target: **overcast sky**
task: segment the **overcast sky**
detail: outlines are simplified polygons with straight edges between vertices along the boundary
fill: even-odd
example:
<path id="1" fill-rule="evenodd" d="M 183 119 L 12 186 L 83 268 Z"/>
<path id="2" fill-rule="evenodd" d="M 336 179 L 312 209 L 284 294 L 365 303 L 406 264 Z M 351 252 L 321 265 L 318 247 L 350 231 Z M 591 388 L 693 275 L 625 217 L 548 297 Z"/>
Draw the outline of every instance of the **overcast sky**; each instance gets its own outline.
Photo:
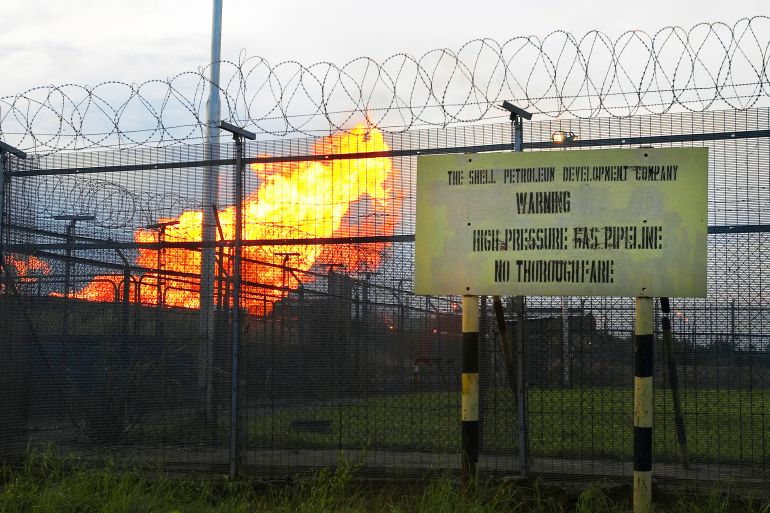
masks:
<path id="1" fill-rule="evenodd" d="M 380 60 L 399 51 L 417 55 L 438 47 L 456 49 L 471 38 L 490 37 L 502 42 L 512 37 L 525 34 L 544 36 L 559 28 L 580 35 L 596 27 L 614 37 L 631 28 L 653 33 L 667 24 L 688 27 L 702 21 L 721 21 L 732 25 L 738 18 L 770 14 L 769 2 L 756 0 L 647 0 L 642 2 L 537 0 L 502 1 L 482 0 L 446 1 L 390 0 L 385 2 L 338 0 L 264 1 L 224 0 L 222 57 L 236 61 L 241 51 L 266 58 L 272 64 L 291 59 L 307 64 L 325 60 L 341 64 L 362 54 Z M 0 96 L 11 95 L 35 86 L 68 83 L 87 85 L 112 80 L 137 82 L 170 76 L 205 65 L 210 58 L 211 0 L 1 0 L 0 5 Z"/>

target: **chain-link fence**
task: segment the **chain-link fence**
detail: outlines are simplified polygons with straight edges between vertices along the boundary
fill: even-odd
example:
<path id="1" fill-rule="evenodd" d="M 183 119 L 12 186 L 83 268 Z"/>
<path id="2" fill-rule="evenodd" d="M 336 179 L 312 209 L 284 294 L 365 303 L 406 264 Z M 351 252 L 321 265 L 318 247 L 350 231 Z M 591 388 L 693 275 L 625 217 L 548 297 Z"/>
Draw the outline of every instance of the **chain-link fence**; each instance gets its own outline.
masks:
<path id="1" fill-rule="evenodd" d="M 281 476 L 336 463 L 339 449 L 362 457 L 367 473 L 420 475 L 455 471 L 460 465 L 460 299 L 455 297 L 422 297 L 413 295 L 416 155 L 511 149 L 512 131 L 507 123 L 383 134 L 369 127 L 320 138 L 246 143 L 240 324 L 233 330 L 235 149 L 222 145 L 215 161 L 203 146 L 4 158 L 0 370 L 0 457 L 11 462 L 30 444 L 48 442 L 86 457 L 176 468 L 224 471 L 235 461 L 243 472 Z M 709 146 L 708 298 L 672 301 L 673 353 L 682 401 L 683 425 L 689 465 L 682 465 L 682 434 L 677 432 L 663 344 L 656 344 L 654 458 L 657 477 L 768 482 L 770 431 L 770 319 L 766 278 L 770 225 L 770 110 L 751 110 L 528 122 L 524 128 L 524 150 L 562 150 L 549 141 L 554 130 L 574 131 L 581 139 L 570 147 Z M 517 411 L 490 301 L 481 299 L 481 472 L 519 473 L 519 426 L 527 428 L 532 473 L 583 476 L 630 476 L 633 432 L 633 300 L 594 297 L 530 298 L 525 303 L 526 411 Z M 202 254 L 208 249 L 215 255 L 209 296 L 201 291 Z M 210 172 L 218 179 L 217 204 L 204 205 L 203 184 Z M 215 238 L 202 240 L 203 209 L 214 212 Z M 509 335 L 517 331 L 513 302 L 503 299 Z"/>

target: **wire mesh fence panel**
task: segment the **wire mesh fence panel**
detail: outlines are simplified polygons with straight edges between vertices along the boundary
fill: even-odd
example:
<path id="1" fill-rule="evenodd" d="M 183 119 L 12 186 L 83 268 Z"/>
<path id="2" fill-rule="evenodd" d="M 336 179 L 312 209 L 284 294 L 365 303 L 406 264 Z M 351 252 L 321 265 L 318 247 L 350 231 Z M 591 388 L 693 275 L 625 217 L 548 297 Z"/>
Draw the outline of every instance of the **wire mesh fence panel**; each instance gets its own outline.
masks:
<path id="1" fill-rule="evenodd" d="M 5 461 L 20 457 L 28 445 L 49 442 L 85 457 L 217 471 L 236 465 L 244 472 L 280 477 L 337 463 L 340 451 L 361 459 L 364 471 L 374 475 L 455 472 L 460 448 L 461 298 L 413 295 L 416 155 L 509 149 L 513 133 L 508 123 L 385 133 L 363 126 L 323 138 L 246 142 L 242 249 L 236 254 L 236 146 L 226 143 L 214 151 L 201 146 L 65 154 L 6 160 L 2 238 L 2 393 L 0 455 Z M 670 353 L 662 342 L 662 314 L 656 305 L 654 458 L 656 475 L 669 478 L 767 481 L 770 402 L 770 334 L 767 277 L 770 138 L 768 109 L 528 122 L 523 141 L 526 150 L 562 150 L 548 141 L 555 130 L 572 131 L 581 139 L 571 149 L 647 144 L 709 147 L 708 296 L 704 299 L 672 299 Z M 520 472 L 520 427 L 527 428 L 531 473 L 583 476 L 630 476 L 633 445 L 633 300 L 597 297 L 528 297 L 523 321 L 509 297 L 502 300 L 507 339 L 500 335 L 490 297 L 481 301 L 481 471 L 502 474 Z M 518 411 L 515 381 L 506 351 L 523 332 L 526 411 Z M 215 202 L 210 205 L 203 191 L 208 175 L 217 179 Z M 238 305 L 233 300 L 236 255 L 242 266 Z M 682 415 L 676 416 L 671 384 L 677 380 Z M 208 250 L 214 266 L 203 265 Z M 214 227 L 209 238 L 201 225 Z"/>

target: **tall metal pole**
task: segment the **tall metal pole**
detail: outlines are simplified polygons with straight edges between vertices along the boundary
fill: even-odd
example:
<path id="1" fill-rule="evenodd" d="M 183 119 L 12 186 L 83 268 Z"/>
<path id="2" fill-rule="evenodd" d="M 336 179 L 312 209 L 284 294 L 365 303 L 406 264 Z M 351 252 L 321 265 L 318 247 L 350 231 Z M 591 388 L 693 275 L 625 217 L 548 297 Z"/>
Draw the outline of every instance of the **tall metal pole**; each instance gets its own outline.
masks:
<path id="1" fill-rule="evenodd" d="M 201 257 L 200 302 L 200 334 L 198 386 L 205 394 L 205 414 L 207 423 L 211 421 L 213 416 L 212 385 L 213 373 L 214 319 L 214 283 L 215 249 L 211 244 L 204 244 Z M 221 117 L 221 109 L 219 92 L 221 49 L 222 0 L 213 0 L 213 4 L 209 96 L 207 103 L 207 129 L 206 160 L 215 160 L 219 159 L 219 137 L 218 124 Z M 216 226 L 213 209 L 213 205 L 218 204 L 218 170 L 214 165 L 204 169 L 203 191 L 202 242 L 210 243 L 216 240 Z"/>
<path id="2" fill-rule="evenodd" d="M 462 428 L 461 437 L 461 478 L 464 486 L 477 476 L 477 467 L 479 452 L 479 296 L 463 296 L 462 323 L 462 334 L 461 387 L 461 424 Z"/>
<path id="3" fill-rule="evenodd" d="M 652 438 L 653 416 L 653 299 L 648 297 L 636 297 L 634 343 L 635 348 L 634 371 L 635 376 L 634 385 L 633 478 L 633 513 L 650 513 L 652 509 Z"/>

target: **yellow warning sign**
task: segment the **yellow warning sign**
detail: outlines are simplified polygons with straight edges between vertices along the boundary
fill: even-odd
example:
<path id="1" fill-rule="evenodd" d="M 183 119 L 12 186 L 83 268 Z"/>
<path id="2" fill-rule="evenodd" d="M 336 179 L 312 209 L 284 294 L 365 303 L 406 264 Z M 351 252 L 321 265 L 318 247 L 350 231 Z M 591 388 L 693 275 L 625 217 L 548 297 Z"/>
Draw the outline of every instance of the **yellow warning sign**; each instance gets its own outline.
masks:
<path id="1" fill-rule="evenodd" d="M 429 156 L 418 157 L 415 275 L 415 293 L 436 295 L 490 295 L 702 297 L 706 295 L 707 195 L 707 148 L 646 148 L 579 151 L 515 152 Z"/>

